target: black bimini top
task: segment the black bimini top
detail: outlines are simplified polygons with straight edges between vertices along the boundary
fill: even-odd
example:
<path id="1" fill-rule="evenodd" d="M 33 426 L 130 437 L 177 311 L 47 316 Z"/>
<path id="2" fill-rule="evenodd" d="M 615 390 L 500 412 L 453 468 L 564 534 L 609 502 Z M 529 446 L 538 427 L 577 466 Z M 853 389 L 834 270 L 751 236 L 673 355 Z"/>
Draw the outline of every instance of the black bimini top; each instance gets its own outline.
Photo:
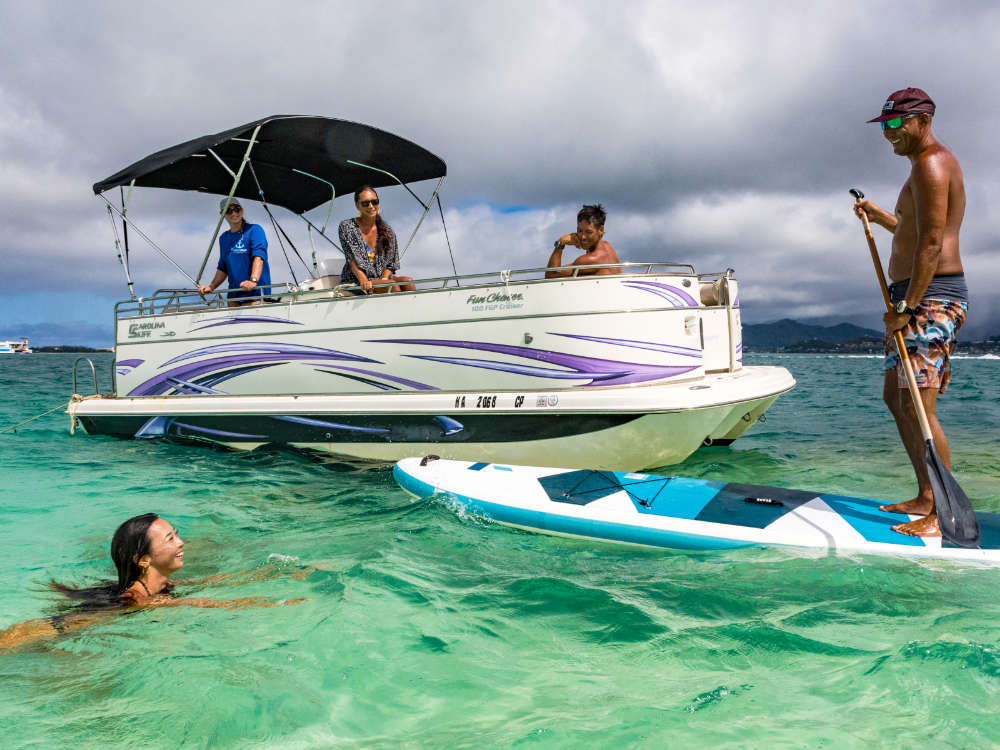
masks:
<path id="1" fill-rule="evenodd" d="M 316 116 L 274 115 L 219 133 L 203 136 L 157 152 L 140 160 L 93 186 L 95 194 L 134 182 L 138 186 L 197 191 L 228 196 L 234 179 L 206 149 L 211 149 L 234 173 L 238 171 L 254 129 L 260 124 L 261 129 L 250 153 L 250 164 L 244 170 L 234 196 L 254 200 L 260 199 L 254 172 L 269 203 L 283 206 L 296 213 L 303 213 L 331 199 L 332 189 L 315 176 L 333 184 L 338 196 L 350 193 L 367 184 L 375 188 L 398 184 L 392 176 L 347 162 L 349 160 L 392 173 L 404 183 L 442 177 L 446 174 L 446 165 L 440 158 L 412 142 L 373 127 L 347 121 Z"/>

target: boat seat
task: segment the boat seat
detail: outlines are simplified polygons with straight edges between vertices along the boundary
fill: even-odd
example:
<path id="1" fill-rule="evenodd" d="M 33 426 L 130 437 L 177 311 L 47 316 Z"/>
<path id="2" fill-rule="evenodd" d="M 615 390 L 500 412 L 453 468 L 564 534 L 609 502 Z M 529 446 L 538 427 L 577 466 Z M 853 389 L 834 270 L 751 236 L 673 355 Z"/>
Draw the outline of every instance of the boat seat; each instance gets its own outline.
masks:
<path id="1" fill-rule="evenodd" d="M 318 278 L 304 281 L 302 285 L 305 290 L 312 291 L 329 290 L 334 289 L 340 285 L 340 274 L 323 275 Z"/>
<path id="2" fill-rule="evenodd" d="M 718 279 L 713 282 L 700 282 L 700 299 L 703 305 L 708 306 L 715 306 L 724 305 L 728 288 L 726 284 L 726 280 L 724 277 Z"/>

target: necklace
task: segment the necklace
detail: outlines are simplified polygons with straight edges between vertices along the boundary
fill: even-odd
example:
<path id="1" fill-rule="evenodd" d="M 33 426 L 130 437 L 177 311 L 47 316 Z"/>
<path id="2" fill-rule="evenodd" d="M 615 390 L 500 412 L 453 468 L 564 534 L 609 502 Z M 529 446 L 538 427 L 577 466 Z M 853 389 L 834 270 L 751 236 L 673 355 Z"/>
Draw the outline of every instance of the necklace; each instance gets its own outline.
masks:
<path id="1" fill-rule="evenodd" d="M 151 594 L 148 588 L 144 582 L 140 579 L 137 579 L 137 582 L 142 586 L 145 591 L 147 596 L 151 596 Z"/>

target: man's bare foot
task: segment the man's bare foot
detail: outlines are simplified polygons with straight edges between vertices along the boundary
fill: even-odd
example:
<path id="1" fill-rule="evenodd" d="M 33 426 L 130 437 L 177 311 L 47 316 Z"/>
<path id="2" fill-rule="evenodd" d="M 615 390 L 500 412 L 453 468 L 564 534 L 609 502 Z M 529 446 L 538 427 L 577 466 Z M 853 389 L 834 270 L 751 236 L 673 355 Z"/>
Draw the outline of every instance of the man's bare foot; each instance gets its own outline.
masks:
<path id="1" fill-rule="evenodd" d="M 907 535 L 921 537 L 940 537 L 941 533 L 939 527 L 936 513 L 931 513 L 925 517 L 906 523 L 893 526 L 892 529 L 897 532 Z"/>
<path id="2" fill-rule="evenodd" d="M 899 503 L 879 506 L 882 511 L 907 515 L 929 515 L 934 509 L 934 504 L 933 499 L 925 499 L 918 497 L 911 500 Z"/>

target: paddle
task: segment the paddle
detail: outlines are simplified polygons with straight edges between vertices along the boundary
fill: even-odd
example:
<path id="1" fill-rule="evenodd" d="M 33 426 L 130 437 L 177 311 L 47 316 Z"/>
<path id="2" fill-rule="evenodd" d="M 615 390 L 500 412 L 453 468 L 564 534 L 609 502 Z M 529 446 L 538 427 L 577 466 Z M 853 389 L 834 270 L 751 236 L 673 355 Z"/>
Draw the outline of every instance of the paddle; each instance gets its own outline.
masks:
<path id="1" fill-rule="evenodd" d="M 925 463 L 932 489 L 935 507 L 943 539 L 963 547 L 978 547 L 980 538 L 979 525 L 969 499 L 946 467 L 936 451 L 930 427 L 906 348 L 901 330 L 896 330 L 894 336 L 926 448 Z M 883 296 L 887 311 L 894 311 L 884 274 L 866 213 L 862 211 L 861 216 L 866 237 Z M 865 196 L 859 189 L 850 189 L 850 194 L 856 198 L 856 203 L 860 203 Z"/>

